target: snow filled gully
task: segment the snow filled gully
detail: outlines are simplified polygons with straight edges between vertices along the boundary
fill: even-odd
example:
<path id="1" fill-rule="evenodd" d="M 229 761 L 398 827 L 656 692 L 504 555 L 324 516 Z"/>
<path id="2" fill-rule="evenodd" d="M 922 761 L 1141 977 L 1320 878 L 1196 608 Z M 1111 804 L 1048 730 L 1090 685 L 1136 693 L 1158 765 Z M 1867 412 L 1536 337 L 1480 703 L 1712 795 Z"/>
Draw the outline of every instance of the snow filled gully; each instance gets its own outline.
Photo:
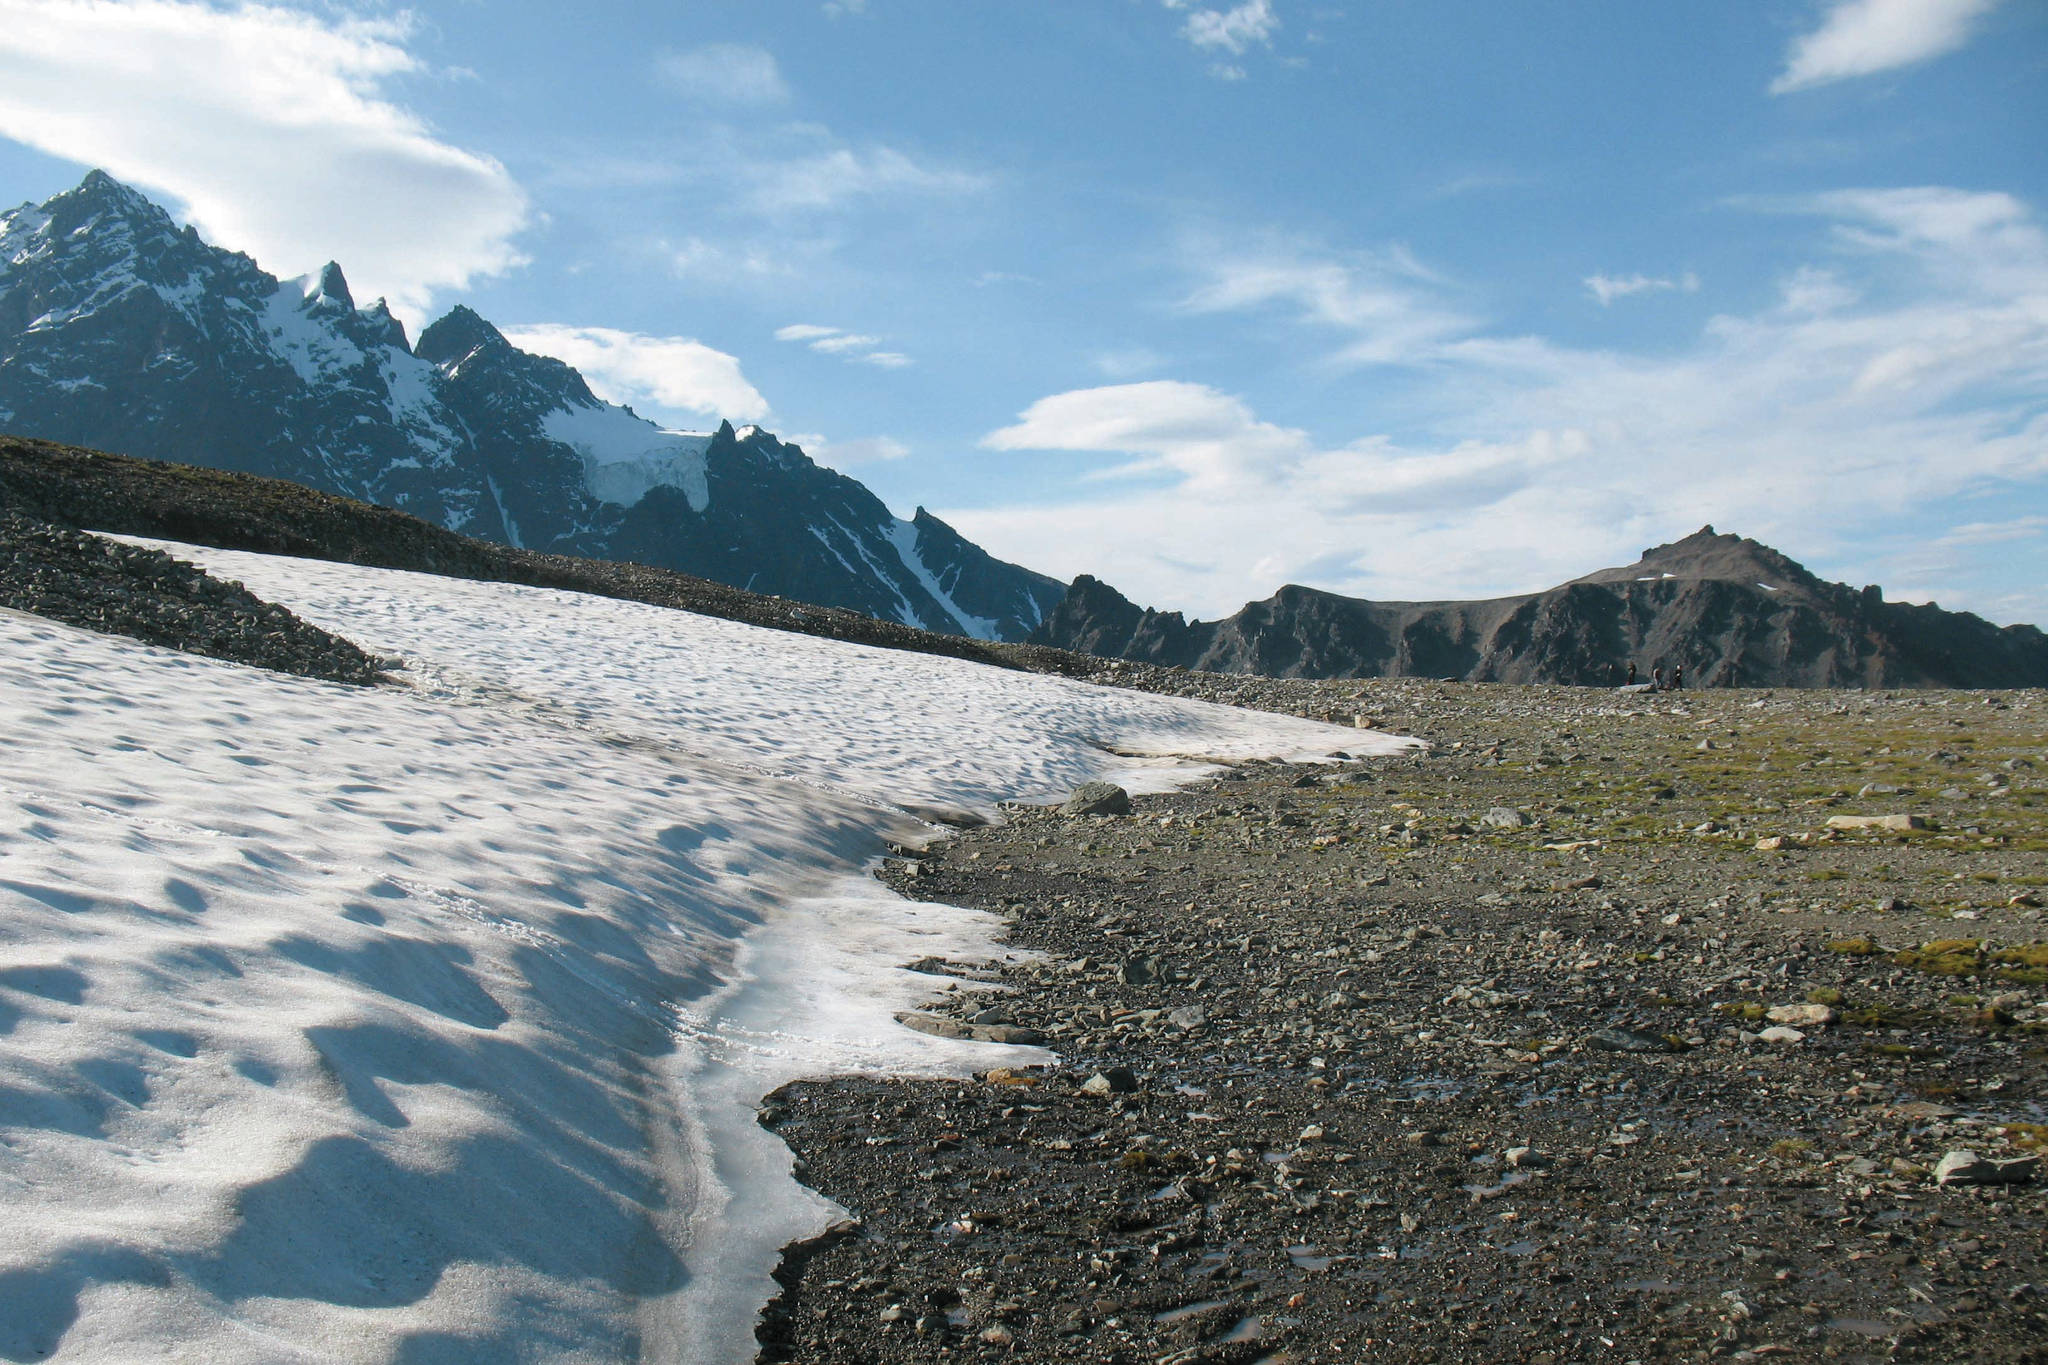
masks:
<path id="1" fill-rule="evenodd" d="M 407 665 L 400 686 L 361 690 L 287 678 L 0 612 L 0 1316 L 0 1360 L 747 1361 L 779 1246 L 822 1229 L 836 1212 L 791 1178 L 789 1152 L 752 1120 L 761 1095 L 795 1077 L 852 1071 L 953 1075 L 1015 1058 L 1020 1050 L 931 1038 L 893 1023 L 931 984 L 897 963 L 998 951 L 992 917 L 899 899 L 865 875 L 885 841 L 929 834 L 902 804 L 990 808 L 997 799 L 1050 797 L 1097 776 L 1153 790 L 1207 770 L 1175 757 L 1319 756 L 1339 742 L 1323 725 L 779 633 L 636 604 L 519 587 L 173 546 L 169 549 Z"/>

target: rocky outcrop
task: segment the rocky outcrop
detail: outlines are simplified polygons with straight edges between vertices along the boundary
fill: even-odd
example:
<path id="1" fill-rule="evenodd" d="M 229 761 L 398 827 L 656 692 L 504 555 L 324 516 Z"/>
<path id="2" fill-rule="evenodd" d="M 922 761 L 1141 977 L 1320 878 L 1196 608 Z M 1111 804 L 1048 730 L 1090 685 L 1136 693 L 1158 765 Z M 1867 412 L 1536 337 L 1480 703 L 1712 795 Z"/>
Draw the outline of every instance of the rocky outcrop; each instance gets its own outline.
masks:
<path id="1" fill-rule="evenodd" d="M 0 430 L 147 458 L 270 476 L 409 513 L 454 531 L 546 554 L 639 561 L 805 602 L 856 610 L 917 628 L 990 640 L 1021 640 L 1064 592 L 1057 581 L 990 557 L 927 514 L 901 520 L 864 487 L 755 427 L 673 432 L 596 397 L 575 368 L 521 351 L 475 311 L 459 306 L 423 331 L 415 347 L 381 300 L 358 308 L 339 264 L 298 280 L 278 281 L 246 256 L 210 246 L 142 195 L 95 171 L 75 190 L 0 216 Z"/>
<path id="2" fill-rule="evenodd" d="M 2032 626 L 1997 627 L 1972 614 L 1884 601 L 1880 590 L 1827 583 L 1767 545 L 1705 528 L 1683 540 L 1651 549 L 1635 564 L 1601 571 L 1541 593 L 1468 602 L 1372 602 L 1291 585 L 1219 622 L 1188 622 L 1180 613 L 1143 610 L 1094 578 L 1081 577 L 1032 641 L 1107 657 L 1214 671 L 1284 677 L 1420 676 L 1517 683 L 1607 684 L 1621 680 L 1632 661 L 1646 682 L 1654 669 L 1682 667 L 1692 685 L 1834 687 L 2008 687 L 2048 685 L 2048 637 Z"/>
<path id="3" fill-rule="evenodd" d="M 307 623 L 289 611 L 158 550 L 101 538 L 26 516 L 10 506 L 0 505 L 0 605 L 105 634 L 128 636 L 155 645 L 307 677 L 367 685 L 380 679 L 379 661 L 352 643 Z"/>

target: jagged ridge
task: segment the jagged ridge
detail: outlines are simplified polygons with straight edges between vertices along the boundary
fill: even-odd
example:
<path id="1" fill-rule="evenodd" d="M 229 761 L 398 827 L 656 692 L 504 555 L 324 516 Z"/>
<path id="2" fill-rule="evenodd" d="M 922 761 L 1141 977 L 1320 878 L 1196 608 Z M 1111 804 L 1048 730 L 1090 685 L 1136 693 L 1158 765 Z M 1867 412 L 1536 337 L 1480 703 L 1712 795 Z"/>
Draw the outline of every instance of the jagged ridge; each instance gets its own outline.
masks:
<path id="1" fill-rule="evenodd" d="M 1634 565 L 1605 569 L 1538 594 L 1468 602 L 1372 602 L 1291 585 L 1221 621 L 1189 623 L 1180 613 L 1141 609 L 1098 580 L 1081 576 L 1031 641 L 1101 656 L 1215 671 L 1281 677 L 1427 676 L 1514 683 L 1606 684 L 1616 681 L 1632 660 L 1646 681 L 1655 667 L 1683 666 L 1696 686 L 2016 687 L 2048 685 L 2048 637 L 2032 626 L 1997 627 L 1972 614 L 1884 601 L 1880 590 L 1824 582 L 1776 549 L 1708 527 L 1679 541 L 1648 550 Z"/>

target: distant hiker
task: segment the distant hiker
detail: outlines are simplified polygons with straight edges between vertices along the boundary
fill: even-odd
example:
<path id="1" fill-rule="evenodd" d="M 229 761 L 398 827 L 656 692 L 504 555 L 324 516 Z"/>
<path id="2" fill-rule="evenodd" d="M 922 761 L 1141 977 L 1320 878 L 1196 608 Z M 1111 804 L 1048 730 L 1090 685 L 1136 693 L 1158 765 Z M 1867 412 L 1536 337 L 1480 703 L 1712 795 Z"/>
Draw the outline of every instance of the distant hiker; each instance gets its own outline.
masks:
<path id="1" fill-rule="evenodd" d="M 1671 684 L 1671 690 L 1682 690 L 1684 685 L 1683 678 L 1683 664 L 1674 665 Z"/>
<path id="2" fill-rule="evenodd" d="M 1653 690 L 1660 691 L 1665 690 L 1665 682 L 1663 666 L 1660 664 L 1653 667 Z"/>
<path id="3" fill-rule="evenodd" d="M 1637 681 L 1638 671 L 1637 664 L 1632 660 L 1628 663 L 1627 672 L 1627 685 L 1632 687 L 1636 685 Z"/>

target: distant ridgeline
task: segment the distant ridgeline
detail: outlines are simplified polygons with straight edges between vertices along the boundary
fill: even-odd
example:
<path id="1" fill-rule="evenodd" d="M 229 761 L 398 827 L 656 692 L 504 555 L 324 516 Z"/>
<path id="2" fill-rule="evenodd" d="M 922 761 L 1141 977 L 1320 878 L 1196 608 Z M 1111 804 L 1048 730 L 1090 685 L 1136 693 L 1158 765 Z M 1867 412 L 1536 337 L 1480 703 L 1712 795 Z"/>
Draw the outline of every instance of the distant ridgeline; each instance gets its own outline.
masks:
<path id="1" fill-rule="evenodd" d="M 1766 545 L 1706 528 L 1682 540 L 1649 550 L 1636 565 L 1600 571 L 1538 594 L 1468 602 L 1372 602 L 1291 585 L 1221 621 L 1189 623 L 1180 613 L 1141 609 L 1093 577 L 1080 577 L 1031 641 L 1097 655 L 1221 672 L 1297 677 L 1417 676 L 1514 683 L 1608 684 L 1634 662 L 1647 682 L 1654 667 L 1683 666 L 1688 685 L 1822 687 L 2048 687 L 2048 637 L 2033 626 L 1997 627 L 1972 614 L 1883 601 L 1880 590 L 1827 583 Z"/>
<path id="2" fill-rule="evenodd" d="M 338 266 L 282 283 L 246 256 L 210 246 L 142 195 L 95 170 L 77 189 L 0 216 L 0 431 L 143 457 L 271 476 L 408 512 L 457 532 L 542 552 L 647 563 L 770 594 L 980 639 L 1022 640 L 1065 591 L 1059 581 L 995 559 L 922 510 L 902 521 L 864 487 L 756 427 L 675 433 L 595 397 L 572 366 L 516 349 L 485 319 L 460 306 L 427 328 L 414 347 L 382 301 L 358 309 Z"/>

